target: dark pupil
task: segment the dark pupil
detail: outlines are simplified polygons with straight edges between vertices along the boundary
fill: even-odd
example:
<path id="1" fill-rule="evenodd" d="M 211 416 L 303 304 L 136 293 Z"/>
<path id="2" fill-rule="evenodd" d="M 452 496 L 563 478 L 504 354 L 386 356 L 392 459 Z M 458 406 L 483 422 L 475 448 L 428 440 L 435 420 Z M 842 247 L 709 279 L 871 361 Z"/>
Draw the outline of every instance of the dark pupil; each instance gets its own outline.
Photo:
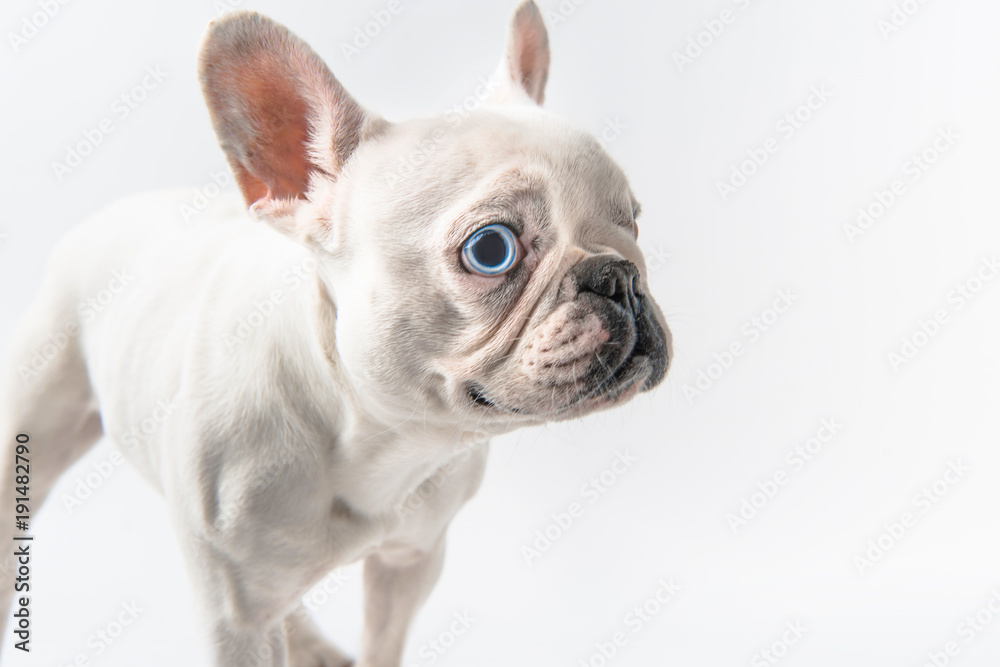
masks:
<path id="1" fill-rule="evenodd" d="M 474 245 L 472 251 L 474 256 L 483 266 L 494 267 L 501 265 L 504 261 L 507 255 L 507 250 L 505 241 L 500 233 L 493 231 L 489 231 L 480 236 Z"/>

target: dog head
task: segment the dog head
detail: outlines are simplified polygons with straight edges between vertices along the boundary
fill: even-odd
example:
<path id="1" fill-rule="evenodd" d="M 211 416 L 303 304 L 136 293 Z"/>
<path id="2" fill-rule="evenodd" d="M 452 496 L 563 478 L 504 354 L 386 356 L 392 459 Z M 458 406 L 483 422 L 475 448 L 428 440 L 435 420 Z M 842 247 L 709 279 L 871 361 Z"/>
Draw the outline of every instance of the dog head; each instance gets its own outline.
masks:
<path id="1" fill-rule="evenodd" d="M 200 75 L 213 123 L 246 202 L 258 217 L 315 249 L 335 313 L 335 348 L 351 388 L 367 408 L 389 420 L 415 413 L 496 432 L 523 425 L 578 416 L 622 402 L 662 381 L 671 357 L 671 338 L 660 310 L 649 295 L 643 257 L 636 243 L 638 204 L 623 173 L 595 139 L 541 108 L 549 66 L 548 38 L 538 7 L 529 0 L 515 9 L 501 67 L 472 103 L 436 118 L 391 123 L 361 108 L 309 47 L 281 26 L 255 13 L 233 13 L 211 25 L 201 53 Z"/>

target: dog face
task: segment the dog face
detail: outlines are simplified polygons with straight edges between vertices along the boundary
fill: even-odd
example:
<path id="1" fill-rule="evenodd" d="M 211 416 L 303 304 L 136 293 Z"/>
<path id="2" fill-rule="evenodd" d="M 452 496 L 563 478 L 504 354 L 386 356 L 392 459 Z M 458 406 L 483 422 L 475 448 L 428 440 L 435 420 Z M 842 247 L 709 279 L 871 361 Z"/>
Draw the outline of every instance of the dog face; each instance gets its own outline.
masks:
<path id="1" fill-rule="evenodd" d="M 414 413 L 495 433 L 528 424 L 574 417 L 624 401 L 662 381 L 671 355 L 670 335 L 659 309 L 648 293 L 643 258 L 636 244 L 638 204 L 623 173 L 594 138 L 540 108 L 548 67 L 547 36 L 536 6 L 526 1 L 515 12 L 493 94 L 486 105 L 468 114 L 390 124 L 365 112 L 347 96 L 315 55 L 283 28 L 254 14 L 241 14 L 211 27 L 202 56 L 202 80 L 215 126 L 251 210 L 316 249 L 336 310 L 335 345 L 353 392 L 387 419 L 403 419 Z"/>
<path id="2" fill-rule="evenodd" d="M 647 293 L 642 256 L 636 244 L 636 202 L 622 173 L 594 140 L 537 107 L 479 111 L 456 126 L 444 120 L 406 124 L 388 130 L 376 145 L 358 152 L 343 184 L 347 187 L 324 244 L 329 255 L 343 257 L 333 270 L 338 312 L 337 341 L 346 363 L 369 391 L 412 407 L 414 395 L 423 391 L 423 403 L 444 413 L 465 415 L 493 424 L 521 424 L 574 416 L 618 402 L 659 383 L 668 364 L 669 334 L 658 309 Z M 402 157 L 424 150 L 421 169 L 399 179 L 395 177 Z"/>

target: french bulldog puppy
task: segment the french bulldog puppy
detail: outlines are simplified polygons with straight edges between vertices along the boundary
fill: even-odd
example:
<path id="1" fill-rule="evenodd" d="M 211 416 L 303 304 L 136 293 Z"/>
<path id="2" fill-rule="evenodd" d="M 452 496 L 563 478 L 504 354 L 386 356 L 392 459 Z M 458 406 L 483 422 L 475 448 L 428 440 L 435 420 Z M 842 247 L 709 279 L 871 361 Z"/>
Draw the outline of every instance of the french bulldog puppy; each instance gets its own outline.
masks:
<path id="1" fill-rule="evenodd" d="M 287 29 L 256 13 L 234 12 L 210 24 L 200 55 L 200 77 L 212 122 L 241 192 L 243 202 L 218 202 L 188 225 L 177 214 L 191 192 L 147 194 L 115 204 L 74 230 L 55 251 L 42 290 L 15 334 L 4 379 L 0 433 L 4 444 L 0 542 L 8 546 L 15 531 L 15 448 L 22 443 L 29 462 L 33 512 L 61 474 L 104 434 L 164 497 L 212 632 L 216 666 L 397 667 L 412 618 L 441 573 L 447 526 L 481 483 L 490 436 L 619 405 L 662 381 L 671 355 L 671 338 L 660 310 L 649 294 L 635 220 L 639 207 L 623 173 L 594 138 L 541 109 L 550 61 L 546 29 L 534 1 L 516 7 L 491 99 L 473 112 L 391 123 L 353 101 L 317 55 Z M 322 637 L 301 606 L 301 597 L 335 567 L 364 559 L 365 631 L 356 663 Z M 4 586 L 4 613 L 10 608 L 12 586 Z"/>

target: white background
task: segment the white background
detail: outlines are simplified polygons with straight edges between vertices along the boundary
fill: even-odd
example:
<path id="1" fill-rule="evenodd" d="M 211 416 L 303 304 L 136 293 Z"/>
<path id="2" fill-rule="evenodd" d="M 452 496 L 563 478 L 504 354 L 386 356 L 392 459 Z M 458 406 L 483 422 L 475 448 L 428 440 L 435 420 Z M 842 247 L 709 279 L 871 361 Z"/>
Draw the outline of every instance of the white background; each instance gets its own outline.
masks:
<path id="1" fill-rule="evenodd" d="M 652 264 L 650 283 L 674 330 L 677 358 L 664 386 L 617 411 L 509 436 L 495 442 L 486 483 L 453 526 L 445 574 L 414 627 L 405 665 L 429 665 L 423 643 L 448 631 L 453 613 L 466 611 L 477 620 L 434 665 L 579 665 L 621 630 L 628 639 L 609 665 L 765 665 L 758 652 L 781 639 L 787 622 L 808 628 L 779 665 L 920 666 L 952 640 L 960 651 L 949 665 L 995 667 L 1000 659 L 1000 613 L 968 642 L 959 625 L 1000 591 L 1000 455 L 998 449 L 1000 278 L 988 282 L 960 309 L 952 293 L 1000 250 L 997 189 L 1000 105 L 1000 5 L 990 0 L 928 0 L 893 33 L 883 34 L 896 0 L 671 2 L 590 0 L 579 5 L 542 0 L 550 25 L 553 59 L 546 106 L 598 134 L 612 121 L 627 126 L 607 147 L 624 166 L 643 205 L 640 240 Z M 123 194 L 166 186 L 205 187 L 224 162 L 209 126 L 194 72 L 200 33 L 217 11 L 211 2 L 69 2 L 15 53 L 8 36 L 40 9 L 36 1 L 6 0 L 0 17 L 2 238 L 0 242 L 0 345 L 36 292 L 49 251 L 66 229 Z M 104 441 L 67 474 L 35 522 L 33 653 L 22 656 L 5 636 L 1 665 L 70 665 L 80 654 L 98 666 L 208 665 L 207 644 L 160 499 L 126 466 L 118 469 L 71 515 L 61 501 L 111 450 Z M 403 1 L 403 8 L 360 54 L 347 59 L 341 49 L 385 2 L 245 2 L 291 27 L 318 50 L 357 99 L 391 119 L 442 112 L 462 100 L 495 68 L 512 2 Z M 342 646 L 355 651 L 361 621 L 358 571 L 349 569 L 346 583 L 319 612 L 320 623 Z M 583 502 L 585 514 L 529 566 L 521 549 L 573 502 Z M 726 202 L 716 184 L 773 136 L 781 148 Z M 106 116 L 115 130 L 62 181 L 51 167 Z M 581 497 L 581 486 L 608 466 L 620 449 L 639 459 L 595 504 Z M 624 617 L 670 577 L 684 588 L 636 634 Z M 906 191 L 851 244 L 844 228 L 896 178 Z M 949 319 L 912 359 L 895 370 L 887 357 L 940 308 Z M 747 524 L 734 531 L 726 517 L 779 470 L 789 478 Z M 785 461 L 786 452 L 813 437 L 825 417 L 844 425 L 800 471 Z M 111 105 L 158 65 L 168 76 L 124 119 L 112 113 Z M 134 600 L 144 611 L 101 655 L 87 640 Z M 781 289 L 792 292 L 796 302 L 755 341 L 740 330 L 772 304 Z M 734 20 L 682 69 L 674 58 L 725 8 Z M 862 573 L 856 561 L 906 511 L 916 522 Z M 970 469 L 927 512 L 913 498 L 944 475 L 953 460 Z M 917 180 L 906 165 L 948 128 L 959 137 Z M 745 351 L 724 373 L 709 365 L 736 341 Z M 810 116 L 790 138 L 775 125 L 795 110 Z M 799 110 L 816 85 L 833 95 L 816 111 Z M 699 397 L 684 390 L 710 369 L 716 378 Z"/>

